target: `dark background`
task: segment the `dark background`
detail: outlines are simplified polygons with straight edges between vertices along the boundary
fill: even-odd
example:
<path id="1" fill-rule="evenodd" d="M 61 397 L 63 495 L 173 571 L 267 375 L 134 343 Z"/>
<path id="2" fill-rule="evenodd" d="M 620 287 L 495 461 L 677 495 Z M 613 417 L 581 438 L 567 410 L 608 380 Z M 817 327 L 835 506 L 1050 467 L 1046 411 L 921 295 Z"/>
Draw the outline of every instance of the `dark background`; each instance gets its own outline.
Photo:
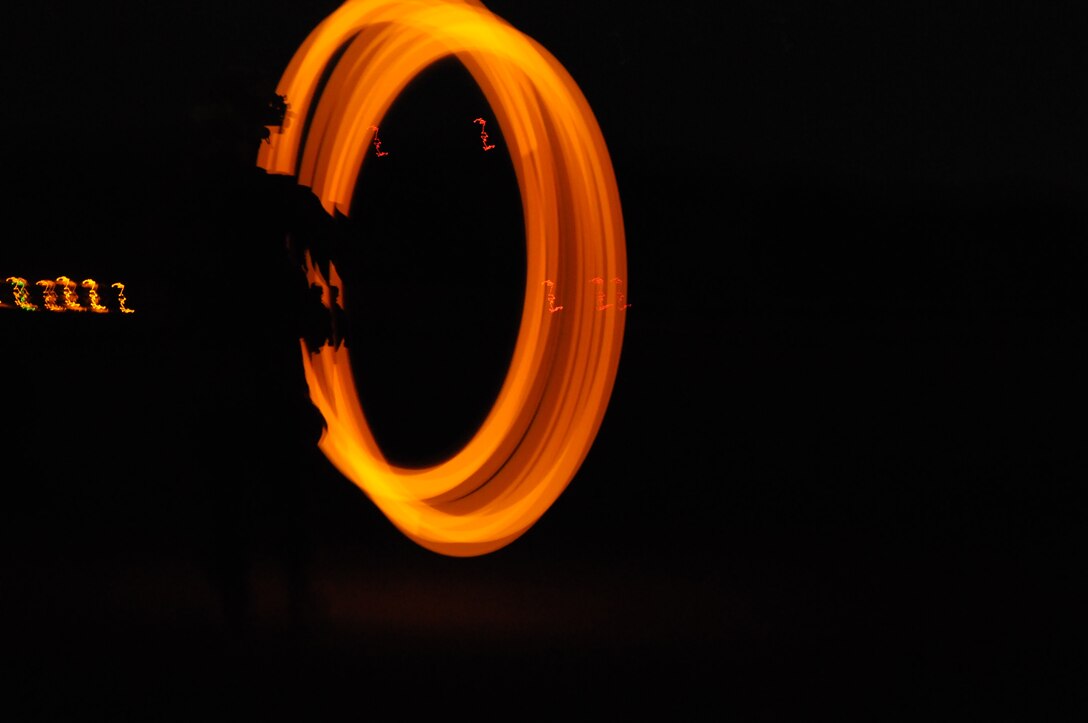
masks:
<path id="1" fill-rule="evenodd" d="M 1084 634 L 1069 612 L 1083 611 L 1080 551 L 1083 411 L 1086 160 L 1083 37 L 1065 4 L 759 3 L 488 2 L 488 7 L 551 50 L 577 80 L 597 115 L 615 165 L 627 231 L 629 311 L 616 389 L 598 438 L 570 487 L 535 526 L 507 548 L 477 559 L 442 558 L 405 539 L 315 448 L 320 422 L 307 405 L 297 350 L 298 329 L 313 330 L 284 271 L 283 228 L 298 203 L 255 166 L 261 110 L 296 47 L 337 2 L 30 5 L 7 9 L 3 50 L 4 276 L 122 280 L 133 315 L 32 314 L 1 308 L 5 384 L 2 618 L 8 704 L 28 715 L 130 713 L 143 719 L 439 712 L 498 719 L 625 718 L 655 702 L 749 720 L 860 714 L 872 719 L 1083 719 Z M 487 410 L 507 363 L 524 276 L 520 206 L 507 157 L 481 151 L 474 117 L 490 115 L 480 93 L 456 63 L 442 63 L 414 82 L 382 122 L 383 158 L 365 167 L 351 217 L 302 227 L 340 239 L 360 391 L 381 443 L 395 462 L 428 464 L 459 448 Z M 486 126 L 501 150 L 502 128 Z"/>

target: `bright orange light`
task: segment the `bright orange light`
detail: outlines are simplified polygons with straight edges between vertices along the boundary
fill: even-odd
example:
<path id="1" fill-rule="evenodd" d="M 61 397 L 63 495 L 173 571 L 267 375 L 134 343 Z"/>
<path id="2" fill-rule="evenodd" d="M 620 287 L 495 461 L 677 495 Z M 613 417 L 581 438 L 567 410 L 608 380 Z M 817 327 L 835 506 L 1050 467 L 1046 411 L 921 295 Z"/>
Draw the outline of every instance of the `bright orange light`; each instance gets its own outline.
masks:
<path id="1" fill-rule="evenodd" d="M 37 281 L 35 285 L 43 287 L 43 302 L 46 309 L 50 311 L 59 312 L 65 311 L 65 307 L 57 303 L 58 297 L 55 290 L 56 282 L 47 279 Z"/>
<path id="2" fill-rule="evenodd" d="M 63 287 L 63 294 L 64 306 L 67 310 L 81 312 L 87 309 L 79 303 L 78 293 L 76 289 L 76 283 L 66 276 L 60 276 L 55 281 Z"/>
<path id="3" fill-rule="evenodd" d="M 110 286 L 118 289 L 118 300 L 120 312 L 125 314 L 134 313 L 134 310 L 126 307 L 126 298 L 124 293 L 125 285 L 119 282 L 115 282 Z"/>
<path id="4" fill-rule="evenodd" d="M 359 403 L 346 345 L 327 344 L 313 350 L 302 340 L 302 359 L 312 399 L 328 425 L 318 445 L 335 466 L 361 488 L 403 533 L 430 550 L 456 556 L 482 555 L 512 542 L 538 520 L 570 482 L 591 447 L 607 407 L 619 361 L 625 314 L 596 312 L 591 288 L 584 280 L 595 274 L 615 279 L 626 277 L 625 239 L 618 192 L 609 154 L 593 113 L 574 80 L 545 49 L 473 0 L 348 0 L 311 33 L 290 62 L 276 90 L 304 123 L 288 124 L 259 149 L 258 164 L 270 173 L 296 176 L 300 184 L 311 188 L 328 212 L 349 213 L 356 180 L 385 113 L 407 84 L 428 66 L 451 55 L 459 59 L 481 88 L 501 127 L 519 185 L 526 233 L 527 280 L 519 331 L 510 367 L 495 403 L 474 437 L 452 458 L 426 469 L 391 466 L 379 449 Z M 539 280 L 564 288 L 565 312 L 559 314 L 542 311 Z M 310 280 L 324 289 L 342 285 L 307 263 Z M 557 310 L 551 297 L 547 310 Z"/>
<path id="5" fill-rule="evenodd" d="M 100 298 L 98 292 L 98 283 L 93 279 L 86 279 L 81 282 L 81 286 L 88 289 L 88 299 L 91 310 L 97 313 L 105 313 L 109 310 L 100 303 Z"/>

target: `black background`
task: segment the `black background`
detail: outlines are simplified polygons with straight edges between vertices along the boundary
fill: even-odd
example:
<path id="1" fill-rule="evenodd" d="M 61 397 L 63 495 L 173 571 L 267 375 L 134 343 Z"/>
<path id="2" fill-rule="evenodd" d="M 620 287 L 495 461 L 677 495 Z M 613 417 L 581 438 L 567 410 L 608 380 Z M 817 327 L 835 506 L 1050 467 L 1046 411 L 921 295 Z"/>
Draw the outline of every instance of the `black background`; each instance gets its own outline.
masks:
<path id="1" fill-rule="evenodd" d="M 860 714 L 873 719 L 1030 719 L 1062 711 L 1083 718 L 1084 632 L 1064 612 L 1083 610 L 1080 511 L 1084 303 L 1086 123 L 1081 32 L 1064 5 L 744 2 L 740 4 L 493 2 L 487 6 L 549 49 L 576 78 L 598 117 L 616 169 L 627 233 L 629 311 L 615 392 L 596 443 L 568 490 L 534 527 L 508 547 L 482 558 L 448 559 L 415 546 L 321 456 L 297 358 L 298 307 L 282 272 L 283 189 L 255 168 L 260 111 L 296 47 L 337 2 L 38 5 L 7 9 L 3 52 L 4 276 L 123 280 L 133 315 L 32 314 L 0 308 L 5 344 L 3 635 L 10 703 L 26 714 L 131 712 L 143 719 L 195 719 L 213 715 L 450 714 L 500 719 L 625 718 L 654 702 L 750 720 Z M 481 151 L 475 118 L 489 111 L 467 74 L 445 62 L 415 81 L 382 123 L 383 165 L 367 162 L 350 218 L 338 220 L 360 391 L 384 448 L 397 462 L 427 464 L 458 448 L 487 409 L 507 362 L 524 275 L 518 195 L 506 157 Z"/>

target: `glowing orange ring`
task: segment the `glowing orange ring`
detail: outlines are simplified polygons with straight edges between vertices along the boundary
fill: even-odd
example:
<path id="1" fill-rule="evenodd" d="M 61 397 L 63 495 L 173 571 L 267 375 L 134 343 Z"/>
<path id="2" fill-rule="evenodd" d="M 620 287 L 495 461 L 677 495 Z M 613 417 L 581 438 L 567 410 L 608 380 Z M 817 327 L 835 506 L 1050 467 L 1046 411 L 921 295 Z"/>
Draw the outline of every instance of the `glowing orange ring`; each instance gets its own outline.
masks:
<path id="1" fill-rule="evenodd" d="M 444 462 L 425 469 L 396 468 L 384 458 L 368 426 L 355 389 L 347 347 L 309 349 L 303 340 L 302 356 L 312 400 L 327 420 L 319 447 L 344 475 L 358 485 L 402 532 L 426 548 L 451 556 L 479 555 L 498 549 L 524 533 L 554 502 L 576 473 L 596 436 L 613 387 L 622 344 L 624 314 L 616 309 L 598 311 L 593 278 L 627 278 L 622 214 L 613 169 L 600 129 L 586 100 L 568 73 L 545 49 L 472 0 L 349 0 L 319 25 L 296 52 L 277 88 L 292 110 L 282 130 L 261 148 L 257 164 L 271 173 L 294 175 L 317 195 L 328 212 L 349 213 L 356 180 L 367 155 L 372 131 L 405 86 L 425 68 L 444 57 L 456 56 L 474 77 L 502 128 L 519 185 L 526 231 L 527 270 L 525 299 L 512 361 L 495 403 L 477 433 L 462 450 Z M 546 312 L 543 281 L 552 281 L 565 309 L 559 314 Z M 311 281 L 341 285 L 338 279 L 326 280 L 311 266 Z M 318 99 L 320 81 L 330 69 Z"/>

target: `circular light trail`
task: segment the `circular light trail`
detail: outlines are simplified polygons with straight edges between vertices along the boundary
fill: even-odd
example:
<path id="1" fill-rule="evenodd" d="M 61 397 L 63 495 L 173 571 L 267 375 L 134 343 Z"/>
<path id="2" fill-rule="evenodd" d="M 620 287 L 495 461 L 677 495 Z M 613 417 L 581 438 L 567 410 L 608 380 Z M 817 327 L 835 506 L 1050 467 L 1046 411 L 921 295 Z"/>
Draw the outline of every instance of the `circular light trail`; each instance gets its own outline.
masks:
<path id="1" fill-rule="evenodd" d="M 327 423 L 318 446 L 331 462 L 361 489 L 403 533 L 425 548 L 451 556 L 475 556 L 497 550 L 523 534 L 556 500 L 579 469 L 597 434 L 614 384 L 623 337 L 624 315 L 621 309 L 597 310 L 595 278 L 626 279 L 625 241 L 619 197 L 611 161 L 596 119 L 575 81 L 548 51 L 473 0 L 348 0 L 313 30 L 292 58 L 277 88 L 292 109 L 282 129 L 261 146 L 257 164 L 269 173 L 291 175 L 314 192 L 328 212 L 349 213 L 356 182 L 377 125 L 406 85 L 434 62 L 454 55 L 466 68 L 482 90 L 501 128 L 516 174 L 522 200 L 527 263 L 523 310 L 511 362 L 496 400 L 474 437 L 447 461 L 422 469 L 396 467 L 386 460 L 373 437 L 357 395 L 347 346 L 327 344 L 315 350 L 302 341 L 302 358 L 311 397 Z M 344 288 L 333 264 L 328 280 L 310 263 L 309 280 L 326 288 L 325 303 L 343 305 Z M 334 302 L 327 286 L 339 286 L 340 297 Z M 556 293 L 562 301 L 561 314 L 553 305 Z"/>

